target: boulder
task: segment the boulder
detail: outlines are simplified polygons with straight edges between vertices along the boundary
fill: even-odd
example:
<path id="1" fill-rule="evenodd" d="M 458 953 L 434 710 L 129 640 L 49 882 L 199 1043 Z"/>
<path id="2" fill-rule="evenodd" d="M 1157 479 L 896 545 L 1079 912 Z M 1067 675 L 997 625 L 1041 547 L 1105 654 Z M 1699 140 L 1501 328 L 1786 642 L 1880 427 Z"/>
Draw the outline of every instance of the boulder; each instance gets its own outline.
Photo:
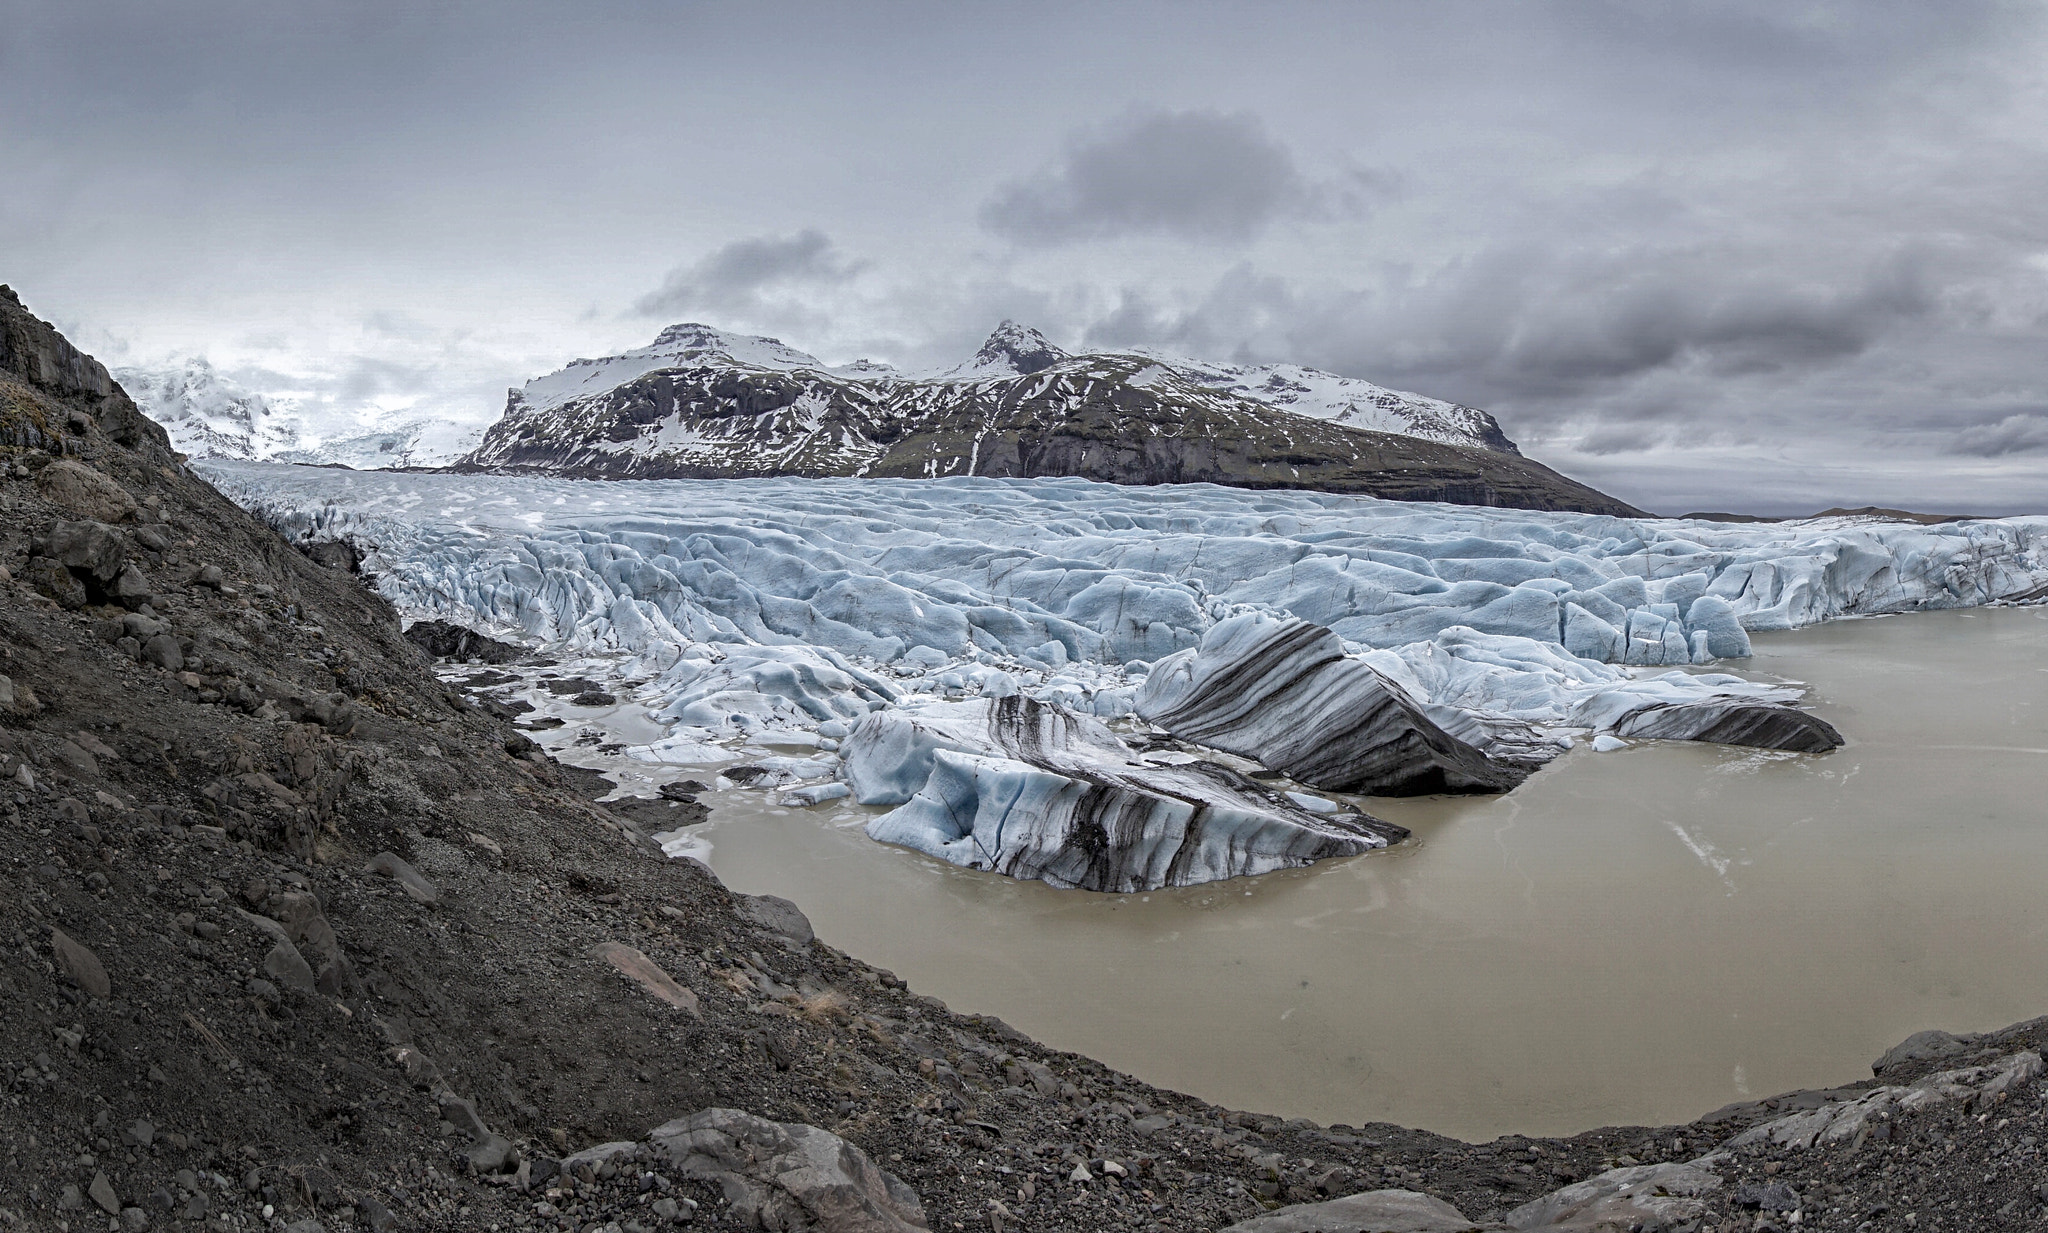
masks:
<path id="1" fill-rule="evenodd" d="M 352 574 L 360 573 L 361 555 L 353 545 L 345 541 L 323 541 L 301 546 L 301 551 L 311 560 L 322 567 Z"/>
<path id="2" fill-rule="evenodd" d="M 405 638 L 431 657 L 496 664 L 511 663 L 526 657 L 526 650 L 445 621 L 428 620 L 416 622 L 405 630 Z"/>
<path id="3" fill-rule="evenodd" d="M 739 914 L 765 929 L 783 937 L 800 947 L 809 945 L 815 938 L 814 931 L 807 917 L 795 903 L 787 899 L 772 895 L 752 896 L 737 896 Z"/>
<path id="4" fill-rule="evenodd" d="M 1506 1225 L 1515 1230 L 1555 1230 L 1573 1233 L 1606 1233 L 1610 1230 L 1669 1229 L 1700 1217 L 1706 1209 L 1701 1197 L 1722 1186 L 1722 1178 L 1692 1163 L 1666 1163 L 1615 1169 L 1575 1183 L 1507 1212 Z"/>
<path id="5" fill-rule="evenodd" d="M 354 729 L 358 719 L 357 709 L 346 695 L 338 693 L 289 698 L 290 707 L 294 720 L 319 724 L 328 731 L 337 735 L 346 736 Z"/>
<path id="6" fill-rule="evenodd" d="M 1366 663 L 1345 656 L 1341 640 L 1327 627 L 1257 612 L 1227 620 L 1213 627 L 1196 650 L 1178 652 L 1155 665 L 1136 697 L 1136 713 L 1179 738 L 1252 758 L 1303 783 L 1329 791 L 1377 795 L 1508 791 L 1526 778 L 1526 771 L 1500 763 L 1437 725 L 1398 687 Z"/>
<path id="7" fill-rule="evenodd" d="M 1325 1202 L 1290 1206 L 1231 1225 L 1222 1233 L 1483 1233 L 1507 1228 L 1501 1224 L 1475 1222 L 1444 1201 L 1409 1190 L 1385 1189 L 1352 1195 Z"/>
<path id="8" fill-rule="evenodd" d="M 279 941 L 267 954 L 261 966 L 263 972 L 277 982 L 305 993 L 316 992 L 317 984 L 314 972 L 296 946 L 289 941 Z"/>
<path id="9" fill-rule="evenodd" d="M 26 585 L 55 602 L 65 609 L 75 610 L 85 607 L 90 600 L 83 583 L 59 562 L 49 557 L 32 557 L 23 568 L 21 578 Z"/>
<path id="10" fill-rule="evenodd" d="M 60 740 L 51 747 L 52 758 L 67 774 L 79 779 L 98 779 L 101 775 L 101 769 L 96 758 L 79 745 L 69 740 Z"/>
<path id="11" fill-rule="evenodd" d="M 71 938 L 60 930 L 52 929 L 52 943 L 53 957 L 60 972 L 70 979 L 82 990 L 92 997 L 104 999 L 110 995 L 111 987 L 109 976 L 96 954 L 89 948 Z"/>
<path id="12" fill-rule="evenodd" d="M 181 671 L 184 667 L 184 655 L 177 639 L 166 634 L 158 634 L 149 638 L 142 646 L 142 654 L 145 661 L 174 673 Z"/>
<path id="13" fill-rule="evenodd" d="M 147 577 L 134 563 L 128 563 L 108 589 L 109 597 L 116 603 L 130 609 L 137 609 L 150 602 L 154 596 L 154 589 Z"/>
<path id="14" fill-rule="evenodd" d="M 1889 1071 L 1918 1061 L 1935 1060 L 1956 1056 L 1971 1051 L 1979 1037 L 1972 1035 L 1958 1036 L 1941 1030 L 1925 1030 L 1915 1033 L 1886 1051 L 1872 1066 L 1873 1074 L 1881 1078 Z"/>
<path id="15" fill-rule="evenodd" d="M 58 521 L 39 545 L 42 554 L 56 560 L 82 577 L 92 579 L 103 587 L 109 586 L 119 577 L 127 562 L 127 543 L 118 529 L 103 521 Z"/>
<path id="16" fill-rule="evenodd" d="M 58 460 L 44 467 L 37 476 L 37 487 L 44 499 L 69 512 L 85 518 L 110 523 L 128 521 L 135 517 L 138 507 L 130 495 L 118 484 L 93 468 L 71 460 Z"/>
<path id="17" fill-rule="evenodd" d="M 742 1226 L 830 1233 L 929 1233 L 930 1228 L 916 1194 L 900 1180 L 877 1167 L 858 1147 L 824 1130 L 804 1124 L 775 1122 L 733 1109 L 713 1108 L 664 1124 L 649 1135 L 652 1143 L 679 1175 L 717 1184 Z"/>

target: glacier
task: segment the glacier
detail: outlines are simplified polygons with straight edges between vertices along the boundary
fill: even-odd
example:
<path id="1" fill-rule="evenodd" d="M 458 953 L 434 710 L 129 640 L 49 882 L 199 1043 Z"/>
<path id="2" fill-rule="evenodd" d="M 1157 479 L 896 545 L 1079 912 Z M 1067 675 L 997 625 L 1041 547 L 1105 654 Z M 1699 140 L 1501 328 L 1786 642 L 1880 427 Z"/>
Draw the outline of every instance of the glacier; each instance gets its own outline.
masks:
<path id="1" fill-rule="evenodd" d="M 844 749 L 849 793 L 860 804 L 899 806 L 867 824 L 869 836 L 926 852 L 957 864 L 1072 888 L 1121 893 L 1192 884 L 1304 865 L 1328 857 L 1361 854 L 1406 837 L 1407 831 L 1356 811 L 1320 811 L 1214 761 L 1155 764 L 1142 760 L 1099 720 L 1053 705 L 1016 697 L 923 703 L 870 714 L 853 729 Z"/>
<path id="2" fill-rule="evenodd" d="M 840 747 L 872 714 L 1021 696 L 1138 731 L 1134 710 L 1155 666 L 1194 651 L 1218 625 L 1251 614 L 1297 618 L 1332 630 L 1344 657 L 1371 668 L 1447 734 L 1507 763 L 1536 764 L 1585 739 L 1697 734 L 1742 701 L 1768 709 L 1798 700 L 1797 683 L 1754 681 L 1715 667 L 1748 654 L 1750 633 L 1858 616 L 2048 598 L 2048 517 L 1920 524 L 1853 516 L 1775 523 L 1642 519 L 1397 502 L 1316 492 L 1187 485 L 1128 487 L 1075 479 L 799 479 L 606 481 L 334 470 L 206 459 L 194 469 L 294 540 L 349 540 L 378 589 L 410 619 L 439 618 L 575 660 L 651 723 L 620 755 L 652 765 L 716 765 L 759 756 L 778 743 L 817 751 L 764 779 L 795 794 L 858 774 Z M 952 860 L 931 833 L 913 845 Z"/>
<path id="3" fill-rule="evenodd" d="M 357 469 L 428 466 L 447 462 L 474 448 L 484 429 L 429 418 L 385 415 L 366 423 L 353 416 L 318 415 L 297 397 L 267 395 L 252 390 L 199 356 L 156 365 L 114 368 L 113 375 L 145 414 L 166 429 L 174 449 L 191 457 L 345 466 Z"/>

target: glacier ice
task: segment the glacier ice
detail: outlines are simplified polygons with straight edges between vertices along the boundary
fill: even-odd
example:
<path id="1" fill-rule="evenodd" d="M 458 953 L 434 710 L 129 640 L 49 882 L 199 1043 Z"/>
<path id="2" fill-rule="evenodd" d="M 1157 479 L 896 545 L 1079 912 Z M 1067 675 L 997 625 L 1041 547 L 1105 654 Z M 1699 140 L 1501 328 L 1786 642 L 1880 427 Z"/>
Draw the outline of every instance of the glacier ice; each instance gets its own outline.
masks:
<path id="1" fill-rule="evenodd" d="M 1130 715 L 1147 681 L 1223 623 L 1250 612 L 1298 618 L 1334 630 L 1348 657 L 1383 676 L 1449 735 L 1506 762 L 1540 763 L 1588 732 L 1671 730 L 1689 706 L 1779 705 L 1797 700 L 1797 686 L 1751 681 L 1709 665 L 1748 654 L 1750 633 L 1850 616 L 1979 605 L 2048 588 L 2048 517 L 1921 525 L 1855 516 L 1753 525 L 1412 504 L 1304 491 L 1253 491 L 1198 484 L 1132 488 L 1072 479 L 595 481 L 336 470 L 208 460 L 194 466 L 229 495 L 298 540 L 349 539 L 378 588 L 409 617 L 441 619 L 611 667 L 613 683 L 667 730 L 658 740 L 636 739 L 627 754 L 651 762 L 710 764 L 742 743 L 787 734 L 851 733 L 870 713 L 951 700 L 1033 698 L 1106 720 Z"/>
<path id="2" fill-rule="evenodd" d="M 857 802 L 899 806 L 867 824 L 870 837 L 923 851 L 955 864 L 1094 891 L 1127 892 L 1207 882 L 1370 851 L 1406 836 L 1405 830 L 1352 811 L 1312 808 L 1218 763 L 1196 760 L 1165 766 L 1139 761 L 1109 729 L 1090 717 L 1026 698 L 921 704 L 871 714 L 856 727 L 846 746 L 849 786 Z"/>
<path id="3" fill-rule="evenodd" d="M 166 429 L 174 448 L 193 457 L 344 465 L 359 469 L 424 466 L 447 462 L 475 447 L 484 427 L 431 418 L 383 416 L 368 424 L 353 416 L 319 415 L 293 397 L 271 397 L 251 390 L 201 357 L 192 357 L 160 367 L 122 367 L 113 373 L 143 412 Z"/>
<path id="4" fill-rule="evenodd" d="M 1137 714 L 1180 739 L 1249 757 L 1315 788 L 1365 795 L 1413 795 L 1444 792 L 1503 792 L 1521 782 L 1527 770 L 1501 763 L 1431 721 L 1402 690 L 1365 662 L 1345 656 L 1340 640 L 1323 626 L 1258 611 L 1230 617 L 1210 629 L 1198 649 L 1169 655 L 1153 668 L 1134 700 Z"/>

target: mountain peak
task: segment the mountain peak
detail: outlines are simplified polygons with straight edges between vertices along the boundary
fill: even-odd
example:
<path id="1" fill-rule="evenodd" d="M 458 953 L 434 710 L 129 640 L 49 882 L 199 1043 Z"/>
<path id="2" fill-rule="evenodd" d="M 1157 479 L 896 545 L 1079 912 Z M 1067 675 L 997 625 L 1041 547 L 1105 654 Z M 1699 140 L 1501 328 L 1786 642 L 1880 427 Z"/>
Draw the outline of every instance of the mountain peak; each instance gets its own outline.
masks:
<path id="1" fill-rule="evenodd" d="M 975 368 L 1006 368 L 1020 375 L 1038 372 L 1068 358 L 1068 354 L 1047 339 L 1037 330 L 1023 326 L 1013 320 L 1005 319 L 996 328 L 975 355 L 973 362 Z"/>
<path id="2" fill-rule="evenodd" d="M 658 348 L 677 347 L 702 348 L 715 348 L 724 345 L 732 336 L 715 327 L 697 322 L 683 322 L 670 325 L 662 329 L 652 345 Z"/>

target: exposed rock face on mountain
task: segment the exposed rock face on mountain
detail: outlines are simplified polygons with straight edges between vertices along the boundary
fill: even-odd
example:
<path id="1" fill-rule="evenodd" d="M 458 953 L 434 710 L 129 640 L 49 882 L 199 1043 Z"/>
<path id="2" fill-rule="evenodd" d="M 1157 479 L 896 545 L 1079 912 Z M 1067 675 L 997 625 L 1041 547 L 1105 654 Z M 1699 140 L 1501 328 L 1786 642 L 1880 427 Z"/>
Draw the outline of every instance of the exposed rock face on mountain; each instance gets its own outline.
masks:
<path id="1" fill-rule="evenodd" d="M 1632 514 L 1633 508 L 1522 457 L 1485 413 L 1291 366 L 1262 369 L 1208 366 L 1145 352 L 1069 355 L 1034 332 L 1006 321 L 967 365 L 920 377 L 868 363 L 832 368 L 773 339 L 732 336 L 695 323 L 668 327 L 650 348 L 575 364 L 510 393 L 505 415 L 456 469 L 613 478 L 1076 476 L 1127 484 L 1206 482 L 1253 488 L 1300 488 L 1477 505 Z"/>
<path id="2" fill-rule="evenodd" d="M 1165 766 L 1143 763 L 1098 720 L 1020 696 L 876 712 L 859 723 L 844 748 L 848 780 L 859 803 L 899 805 L 867 827 L 872 838 L 918 849 L 953 863 L 1067 887 L 1119 893 L 1198 884 L 1371 851 L 1406 836 L 1405 829 L 1359 814 L 1317 814 L 1231 769 L 1207 761 Z"/>
<path id="3" fill-rule="evenodd" d="M 1508 791 L 1524 779 L 1528 771 L 1499 762 L 1440 728 L 1397 687 L 1361 660 L 1346 658 L 1338 636 L 1320 625 L 1253 614 L 1230 619 L 1213 628 L 1197 650 L 1180 652 L 1157 664 L 1136 698 L 1137 713 L 1179 738 L 1252 758 L 1303 783 L 1327 790 L 1373 796 Z"/>

